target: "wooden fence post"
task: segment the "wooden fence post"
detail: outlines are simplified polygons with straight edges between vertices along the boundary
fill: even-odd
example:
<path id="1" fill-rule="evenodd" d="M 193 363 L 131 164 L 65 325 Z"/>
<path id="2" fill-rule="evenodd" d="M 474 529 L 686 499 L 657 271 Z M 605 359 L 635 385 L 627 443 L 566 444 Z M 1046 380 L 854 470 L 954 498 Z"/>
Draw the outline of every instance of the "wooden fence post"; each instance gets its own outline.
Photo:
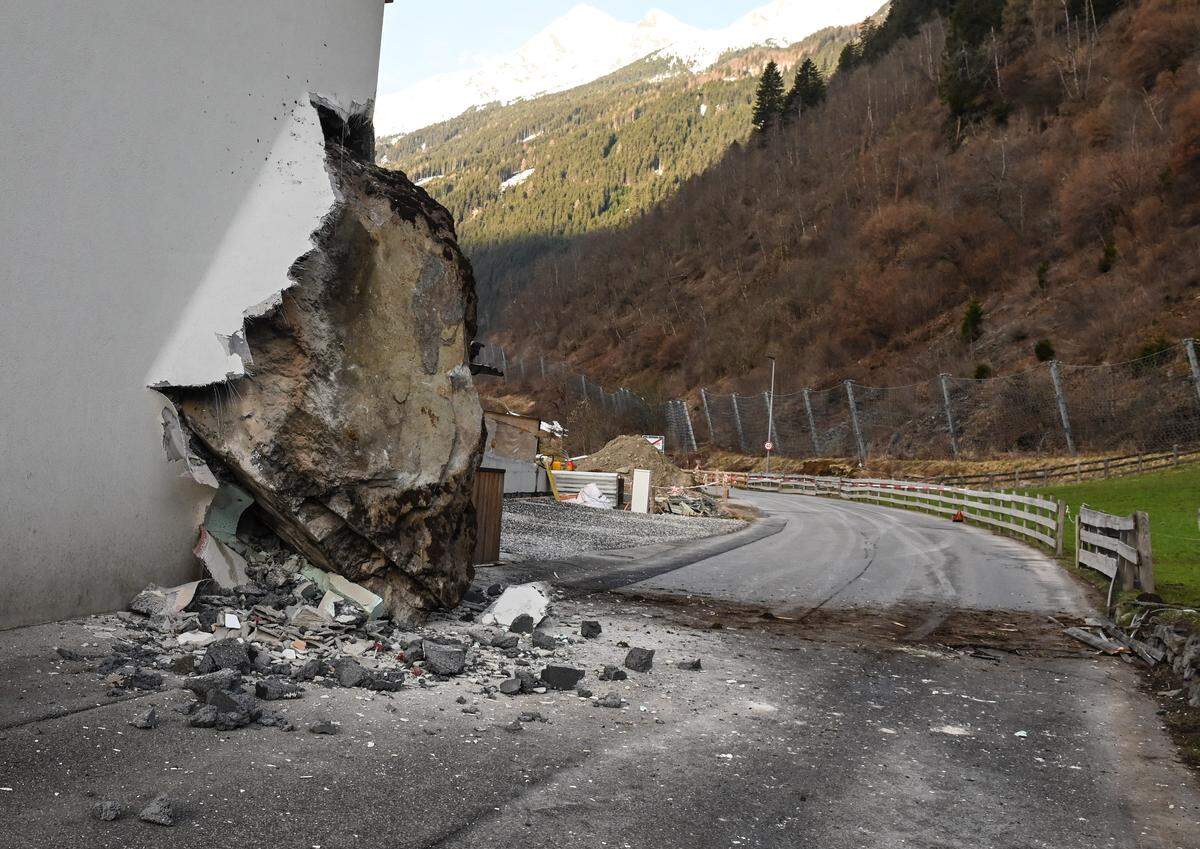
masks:
<path id="1" fill-rule="evenodd" d="M 1143 511 L 1137 511 L 1133 514 L 1135 526 L 1134 530 L 1135 544 L 1138 554 L 1137 578 L 1140 589 L 1144 592 L 1150 593 L 1155 591 L 1155 584 L 1149 514 Z"/>
<path id="2" fill-rule="evenodd" d="M 1057 502 L 1056 519 L 1056 523 L 1057 527 L 1055 548 L 1056 554 L 1061 556 L 1064 552 L 1066 519 L 1066 503 L 1062 501 Z"/>

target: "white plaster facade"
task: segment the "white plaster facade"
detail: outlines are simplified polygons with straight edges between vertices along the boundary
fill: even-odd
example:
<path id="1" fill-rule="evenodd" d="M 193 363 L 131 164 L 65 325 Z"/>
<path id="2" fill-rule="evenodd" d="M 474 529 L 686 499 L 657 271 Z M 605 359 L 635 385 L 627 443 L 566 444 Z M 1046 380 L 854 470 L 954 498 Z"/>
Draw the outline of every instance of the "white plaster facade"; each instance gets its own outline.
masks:
<path id="1" fill-rule="evenodd" d="M 191 549 L 202 512 L 213 491 L 192 481 L 164 459 L 160 413 L 164 402 L 151 383 L 210 383 L 241 371 L 241 360 L 227 352 L 219 337 L 239 331 L 243 312 L 284 289 L 289 265 L 310 248 L 309 235 L 335 200 L 322 164 L 322 138 L 310 95 L 347 109 L 372 102 L 375 95 L 384 0 L 59 0 L 53 3 L 9 3 L 0 19 L 0 103 L 6 126 L 0 181 L 0 628 L 123 607 L 146 583 L 177 584 L 197 573 Z"/>

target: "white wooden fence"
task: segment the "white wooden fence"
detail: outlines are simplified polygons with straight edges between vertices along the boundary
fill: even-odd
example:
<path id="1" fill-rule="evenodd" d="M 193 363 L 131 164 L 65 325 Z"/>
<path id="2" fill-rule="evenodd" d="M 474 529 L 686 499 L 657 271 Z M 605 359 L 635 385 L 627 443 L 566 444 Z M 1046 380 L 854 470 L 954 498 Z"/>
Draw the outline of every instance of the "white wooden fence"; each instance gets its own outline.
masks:
<path id="1" fill-rule="evenodd" d="M 1034 494 L 969 489 L 922 482 L 783 474 L 775 475 L 735 474 L 700 472 L 699 476 L 707 483 L 723 483 L 757 490 L 780 491 L 889 505 L 951 517 L 961 512 L 964 520 L 1041 543 L 1060 554 L 1063 550 L 1063 533 L 1065 526 L 1065 505 L 1056 500 Z"/>

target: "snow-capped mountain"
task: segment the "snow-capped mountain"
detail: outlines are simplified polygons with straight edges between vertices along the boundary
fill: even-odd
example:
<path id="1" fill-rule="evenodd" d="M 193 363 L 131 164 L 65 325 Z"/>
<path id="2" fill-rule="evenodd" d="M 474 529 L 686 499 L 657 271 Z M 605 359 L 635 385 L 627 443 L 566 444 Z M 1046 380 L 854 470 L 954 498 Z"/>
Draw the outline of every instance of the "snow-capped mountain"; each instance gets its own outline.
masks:
<path id="1" fill-rule="evenodd" d="M 375 126 L 380 136 L 408 132 L 462 113 L 469 108 L 497 101 L 505 103 L 580 86 L 652 54 L 679 59 L 696 71 L 711 65 L 724 51 L 769 43 L 781 45 L 791 44 L 824 27 L 857 22 L 876 10 L 880 0 L 843 0 L 833 3 L 811 0 L 773 0 L 721 29 L 706 30 L 693 27 L 662 11 L 654 9 L 638 22 L 623 22 L 587 4 L 577 5 L 511 53 L 476 67 L 433 76 L 399 91 L 381 94 L 376 103 Z"/>

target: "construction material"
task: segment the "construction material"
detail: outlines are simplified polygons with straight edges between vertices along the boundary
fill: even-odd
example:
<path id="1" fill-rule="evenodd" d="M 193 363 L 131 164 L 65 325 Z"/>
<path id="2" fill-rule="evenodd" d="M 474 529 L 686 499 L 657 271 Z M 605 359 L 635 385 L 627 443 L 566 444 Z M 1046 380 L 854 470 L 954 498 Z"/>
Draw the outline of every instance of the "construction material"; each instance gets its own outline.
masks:
<path id="1" fill-rule="evenodd" d="M 592 486 L 601 494 L 610 500 L 609 506 L 619 506 L 622 502 L 623 483 L 620 474 L 603 472 L 554 471 L 548 472 L 554 484 L 555 497 L 561 500 L 574 500 L 587 486 Z"/>
<path id="2" fill-rule="evenodd" d="M 472 560 L 473 564 L 493 563 L 499 560 L 504 491 L 506 474 L 503 469 L 482 468 L 477 472 L 472 494 L 472 504 L 475 512 L 476 530 L 476 543 Z"/>
<path id="3" fill-rule="evenodd" d="M 650 509 L 651 483 L 651 472 L 646 469 L 635 469 L 633 473 L 633 480 L 631 500 L 631 513 L 648 513 Z"/>

